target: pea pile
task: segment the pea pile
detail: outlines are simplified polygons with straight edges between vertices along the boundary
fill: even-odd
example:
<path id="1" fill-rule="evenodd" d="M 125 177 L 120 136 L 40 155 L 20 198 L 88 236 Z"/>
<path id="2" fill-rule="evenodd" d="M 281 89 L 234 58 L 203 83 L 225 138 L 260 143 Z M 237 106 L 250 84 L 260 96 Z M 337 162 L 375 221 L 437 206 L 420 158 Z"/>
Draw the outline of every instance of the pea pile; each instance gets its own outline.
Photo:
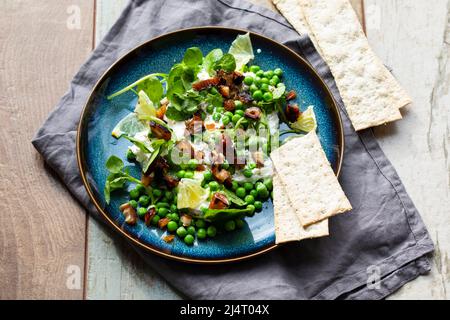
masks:
<path id="1" fill-rule="evenodd" d="M 150 208 L 155 208 L 156 213 L 148 224 L 162 229 L 166 228 L 169 233 L 175 234 L 188 245 L 193 245 L 195 238 L 202 240 L 209 238 L 213 238 L 217 235 L 218 230 L 233 231 L 236 229 L 241 229 L 244 225 L 244 221 L 241 219 L 230 220 L 221 225 L 216 226 L 200 218 L 193 218 L 186 227 L 180 217 L 185 211 L 177 208 L 177 196 L 175 191 L 162 190 L 155 187 L 149 188 L 145 188 L 142 184 L 137 184 L 136 187 L 129 192 L 129 204 L 135 209 L 137 214 L 140 219 L 144 220 Z M 262 202 L 253 200 L 254 205 L 248 204 L 253 207 L 253 211 L 262 209 Z M 215 181 L 209 181 L 209 187 L 216 190 L 219 190 L 219 184 Z M 205 179 L 211 180 L 210 172 L 204 172 Z M 161 225 L 160 219 L 167 219 L 167 224 Z M 154 206 L 148 206 L 151 202 L 156 203 Z M 184 170 L 180 170 L 177 174 L 181 175 Z M 185 172 L 190 174 L 191 171 Z"/>
<path id="2" fill-rule="evenodd" d="M 246 107 L 239 99 L 234 101 L 235 108 L 234 112 L 229 111 L 225 111 L 224 107 L 218 107 L 214 108 L 214 106 L 210 105 L 205 109 L 208 114 L 212 114 L 212 119 L 217 122 L 221 121 L 224 126 L 231 124 L 238 127 L 241 126 L 246 128 L 248 124 L 248 120 L 244 116 Z M 211 88 L 211 92 L 213 93 L 217 90 L 215 88 Z"/>
<path id="3" fill-rule="evenodd" d="M 249 66 L 249 71 L 255 74 L 255 77 L 251 76 L 245 77 L 244 82 L 248 87 L 249 85 L 249 90 L 252 95 L 253 99 L 258 102 L 266 102 L 268 103 L 273 102 L 273 95 L 270 90 L 270 86 L 275 87 L 279 86 L 284 85 L 281 81 L 283 75 L 283 71 L 279 68 L 272 70 L 263 71 L 260 67 L 256 65 Z"/>

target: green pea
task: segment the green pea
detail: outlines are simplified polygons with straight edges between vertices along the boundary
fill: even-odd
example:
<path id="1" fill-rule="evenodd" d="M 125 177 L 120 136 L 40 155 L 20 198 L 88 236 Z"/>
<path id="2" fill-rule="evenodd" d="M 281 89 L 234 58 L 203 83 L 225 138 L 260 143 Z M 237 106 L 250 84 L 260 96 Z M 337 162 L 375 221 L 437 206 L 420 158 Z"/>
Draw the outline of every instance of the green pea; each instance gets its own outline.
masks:
<path id="1" fill-rule="evenodd" d="M 254 80 L 254 84 L 257 88 L 258 87 L 261 85 L 261 77 L 259 77 L 257 76 Z"/>
<path id="2" fill-rule="evenodd" d="M 209 226 L 207 229 L 207 233 L 208 237 L 212 237 L 211 238 L 216 236 L 217 232 L 217 230 L 215 226 Z"/>
<path id="3" fill-rule="evenodd" d="M 194 239 L 193 235 L 188 234 L 188 236 L 187 234 L 184 238 L 184 242 L 188 245 L 192 245 L 194 243 Z"/>
<path id="4" fill-rule="evenodd" d="M 248 169 L 244 169 L 246 170 L 243 170 L 243 175 L 248 178 L 252 177 L 253 173 L 252 170 Z"/>
<path id="5" fill-rule="evenodd" d="M 232 118 L 233 114 L 232 112 L 228 111 L 227 110 L 224 114 L 225 118 L 226 117 Z"/>
<path id="6" fill-rule="evenodd" d="M 249 182 L 245 182 L 244 185 L 243 185 L 246 191 L 249 192 L 253 189 L 253 184 Z"/>
<path id="7" fill-rule="evenodd" d="M 144 195 L 140 197 L 138 202 L 141 206 L 146 207 L 149 205 L 150 200 L 151 199 L 147 196 Z"/>
<path id="8" fill-rule="evenodd" d="M 156 208 L 168 208 L 166 209 L 170 208 L 170 206 L 168 202 L 159 202 L 156 204 Z"/>
<path id="9" fill-rule="evenodd" d="M 235 124 L 242 118 L 239 114 L 235 114 L 232 118 L 233 125 L 234 124 Z"/>
<path id="10" fill-rule="evenodd" d="M 136 160 L 136 156 L 135 155 L 131 150 L 132 149 L 128 149 L 126 155 L 128 161 L 131 162 Z"/>
<path id="11" fill-rule="evenodd" d="M 274 71 L 274 74 L 279 77 L 281 78 L 283 76 L 283 72 L 282 69 L 278 68 L 277 67 Z"/>
<path id="12" fill-rule="evenodd" d="M 269 192 L 264 184 L 260 184 L 262 185 L 258 185 L 257 188 L 258 196 L 262 199 L 267 199 L 269 196 Z"/>
<path id="13" fill-rule="evenodd" d="M 218 182 L 214 181 L 210 181 L 212 182 L 208 182 L 210 183 L 208 184 L 211 191 L 217 191 L 219 189 L 219 185 Z"/>
<path id="14" fill-rule="evenodd" d="M 156 188 L 155 187 L 152 191 L 152 194 L 156 197 L 160 197 L 162 195 L 162 191 Z"/>
<path id="15" fill-rule="evenodd" d="M 254 205 L 257 212 L 260 212 L 262 209 L 263 205 L 261 201 L 255 201 L 253 205 Z"/>
<path id="16" fill-rule="evenodd" d="M 262 70 L 260 70 L 254 74 L 259 77 L 260 77 L 260 78 L 264 76 L 264 71 Z"/>
<path id="17" fill-rule="evenodd" d="M 200 219 L 198 220 L 197 220 L 195 224 L 196 226 L 196 227 L 200 228 L 204 228 L 206 224 L 204 220 Z"/>
<path id="18" fill-rule="evenodd" d="M 192 179 L 194 176 L 194 172 L 192 171 L 187 171 L 185 174 L 184 178 L 188 179 Z"/>
<path id="19" fill-rule="evenodd" d="M 129 192 L 129 196 L 132 200 L 136 200 L 138 199 L 140 194 L 139 190 L 135 189 L 133 189 Z"/>
<path id="20" fill-rule="evenodd" d="M 265 77 L 261 79 L 261 84 L 269 84 L 269 79 Z"/>
<path id="21" fill-rule="evenodd" d="M 244 222 L 242 219 L 237 219 L 235 220 L 236 228 L 241 229 L 243 228 L 245 223 Z"/>
<path id="22" fill-rule="evenodd" d="M 196 159 L 191 159 L 188 161 L 188 165 L 191 170 L 195 170 L 197 168 L 198 164 L 198 160 Z"/>
<path id="23" fill-rule="evenodd" d="M 180 219 L 179 215 L 176 213 L 172 213 L 170 219 L 176 222 L 178 222 Z"/>
<path id="24" fill-rule="evenodd" d="M 187 231 L 186 231 L 185 227 L 181 226 L 176 230 L 177 235 L 181 238 L 183 238 L 187 235 Z"/>
<path id="25" fill-rule="evenodd" d="M 200 239 L 205 239 L 207 235 L 207 233 L 206 229 L 202 228 L 198 229 L 197 233 L 197 237 Z"/>
<path id="26" fill-rule="evenodd" d="M 214 107 L 213 105 L 209 105 L 206 107 L 206 111 L 208 114 L 212 114 L 214 111 Z"/>
<path id="27" fill-rule="evenodd" d="M 222 123 L 225 127 L 226 126 L 231 122 L 231 118 L 226 116 L 222 117 Z"/>
<path id="28" fill-rule="evenodd" d="M 130 200 L 129 203 L 131 206 L 132 207 L 135 209 L 137 208 L 138 204 L 139 203 L 135 200 Z"/>
<path id="29" fill-rule="evenodd" d="M 245 198 L 246 194 L 246 192 L 245 188 L 241 187 L 239 187 L 236 191 L 236 195 L 240 198 L 242 199 Z"/>
<path id="30" fill-rule="evenodd" d="M 174 199 L 173 198 L 173 193 L 171 191 L 167 190 L 166 192 L 165 190 L 164 197 L 168 200 Z"/>
<path id="31" fill-rule="evenodd" d="M 239 100 L 235 100 L 234 102 L 235 104 L 235 108 L 238 110 L 240 110 L 244 108 L 244 107 L 243 103 Z"/>
<path id="32" fill-rule="evenodd" d="M 251 93 L 253 93 L 257 91 L 258 90 L 258 86 L 256 84 L 252 84 L 249 89 Z"/>
<path id="33" fill-rule="evenodd" d="M 257 100 L 258 101 L 262 100 L 263 98 L 263 94 L 261 90 L 258 90 L 254 91 L 252 95 L 253 99 Z"/>
<path id="34" fill-rule="evenodd" d="M 213 120 L 217 122 L 220 121 L 221 117 L 221 114 L 219 113 L 214 113 L 213 116 Z"/>
<path id="35" fill-rule="evenodd" d="M 269 79 L 273 77 L 274 75 L 274 71 L 270 70 L 269 70 L 265 72 L 264 71 L 264 76 Z"/>
<path id="36" fill-rule="evenodd" d="M 216 111 L 216 113 L 222 114 L 224 112 L 224 108 L 222 107 L 217 107 L 215 111 Z"/>
<path id="37" fill-rule="evenodd" d="M 226 231 L 231 231 L 235 230 L 236 226 L 235 222 L 234 220 L 230 220 L 225 223 L 224 227 Z"/>
<path id="38" fill-rule="evenodd" d="M 255 198 L 259 195 L 258 194 L 257 190 L 253 189 L 252 189 L 249 194 Z"/>
<path id="39" fill-rule="evenodd" d="M 246 200 L 244 201 L 248 204 L 254 204 L 255 200 L 255 198 L 251 195 L 247 195 L 244 200 Z"/>
<path id="40" fill-rule="evenodd" d="M 256 164 L 254 163 L 249 163 L 248 166 L 248 168 L 252 170 L 256 168 Z"/>
<path id="41" fill-rule="evenodd" d="M 155 226 L 157 225 L 160 219 L 161 218 L 157 215 L 155 215 L 152 219 L 151 224 Z"/>
<path id="42" fill-rule="evenodd" d="M 269 85 L 267 84 L 262 84 L 261 86 L 261 90 L 264 92 L 268 92 L 269 90 Z"/>
<path id="43" fill-rule="evenodd" d="M 268 102 L 273 100 L 273 96 L 271 92 L 265 92 L 263 95 L 263 97 L 264 101 Z"/>
<path id="44" fill-rule="evenodd" d="M 195 235 L 196 231 L 195 227 L 193 226 L 189 226 L 187 229 L 187 233 L 193 235 Z"/>
<path id="45" fill-rule="evenodd" d="M 253 82 L 254 81 L 253 77 L 247 76 L 246 78 L 245 76 L 244 82 L 245 84 L 250 86 Z"/>
<path id="46" fill-rule="evenodd" d="M 184 171 L 186 170 L 179 170 L 176 174 L 179 179 L 185 178 L 184 177 L 186 172 Z"/>
<path id="47" fill-rule="evenodd" d="M 207 181 L 211 181 L 213 179 L 213 175 L 212 175 L 211 171 L 207 170 L 209 171 L 205 171 L 204 174 L 204 180 Z"/>
<path id="48" fill-rule="evenodd" d="M 137 213 L 140 218 L 143 218 L 147 212 L 147 209 L 143 207 L 141 207 L 137 209 Z"/>
<path id="49" fill-rule="evenodd" d="M 223 169 L 228 170 L 230 166 L 229 162 L 226 160 L 225 159 L 221 166 Z"/>
<path id="50" fill-rule="evenodd" d="M 235 191 L 238 189 L 239 185 L 236 181 L 232 181 L 232 190 Z"/>
<path id="51" fill-rule="evenodd" d="M 280 82 L 280 78 L 276 75 L 275 75 L 271 78 L 270 82 L 271 81 L 275 84 L 270 84 L 274 86 L 275 86 Z"/>
<path id="52" fill-rule="evenodd" d="M 269 191 L 273 190 L 273 183 L 272 179 L 268 179 L 270 178 L 264 180 L 264 184 Z"/>
<path id="53" fill-rule="evenodd" d="M 177 206 L 175 204 L 171 204 L 170 207 L 170 211 L 174 213 L 178 212 Z"/>
<path id="54" fill-rule="evenodd" d="M 157 209 L 157 215 L 161 217 L 162 218 L 166 217 L 169 211 L 167 208 L 161 208 Z"/>
<path id="55" fill-rule="evenodd" d="M 250 71 L 254 73 L 258 72 L 260 69 L 260 67 L 256 65 L 252 65 L 251 67 L 250 65 Z"/>
<path id="56" fill-rule="evenodd" d="M 174 221 L 170 221 L 167 225 L 167 229 L 169 232 L 173 232 L 177 230 L 178 226 L 178 224 Z"/>
<path id="57" fill-rule="evenodd" d="M 255 206 L 251 204 L 249 204 L 248 206 L 247 204 L 247 209 L 248 211 L 247 216 L 251 217 L 254 216 L 255 210 Z"/>
<path id="58" fill-rule="evenodd" d="M 244 116 L 245 112 L 242 110 L 236 110 L 235 113 L 236 114 L 241 116 L 242 118 Z"/>

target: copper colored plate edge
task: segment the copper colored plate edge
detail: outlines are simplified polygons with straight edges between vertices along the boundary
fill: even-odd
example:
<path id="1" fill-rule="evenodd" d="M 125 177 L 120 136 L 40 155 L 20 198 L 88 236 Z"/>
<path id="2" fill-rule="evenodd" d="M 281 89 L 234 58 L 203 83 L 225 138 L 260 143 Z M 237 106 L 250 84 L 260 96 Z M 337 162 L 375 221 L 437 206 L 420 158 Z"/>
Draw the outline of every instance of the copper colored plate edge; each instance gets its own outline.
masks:
<path id="1" fill-rule="evenodd" d="M 204 26 L 177 30 L 161 35 L 151 39 L 135 47 L 120 57 L 103 73 L 90 92 L 82 111 L 77 129 L 76 148 L 78 169 L 79 169 L 83 184 L 91 200 L 96 208 L 114 229 L 128 240 L 137 245 L 141 248 L 163 257 L 180 262 L 199 264 L 219 264 L 237 262 L 250 259 L 259 256 L 275 249 L 281 245 L 274 244 L 253 253 L 233 258 L 217 259 L 200 259 L 188 258 L 164 252 L 148 244 L 143 243 L 120 228 L 101 207 L 89 186 L 85 172 L 85 167 L 84 154 L 81 149 L 81 130 L 84 124 L 89 104 L 91 103 L 92 99 L 99 86 L 115 66 L 119 64 L 124 58 L 143 47 L 154 41 L 183 32 L 220 31 L 244 33 L 250 33 L 251 36 L 260 38 L 286 50 L 290 55 L 308 68 L 320 83 L 322 87 L 327 93 L 332 103 L 332 110 L 334 121 L 338 127 L 338 138 L 339 150 L 335 174 L 339 178 L 341 171 L 345 144 L 342 120 L 337 103 L 331 91 L 324 81 L 310 63 L 303 58 L 290 48 L 265 36 L 247 30 L 223 27 L 211 26 Z"/>

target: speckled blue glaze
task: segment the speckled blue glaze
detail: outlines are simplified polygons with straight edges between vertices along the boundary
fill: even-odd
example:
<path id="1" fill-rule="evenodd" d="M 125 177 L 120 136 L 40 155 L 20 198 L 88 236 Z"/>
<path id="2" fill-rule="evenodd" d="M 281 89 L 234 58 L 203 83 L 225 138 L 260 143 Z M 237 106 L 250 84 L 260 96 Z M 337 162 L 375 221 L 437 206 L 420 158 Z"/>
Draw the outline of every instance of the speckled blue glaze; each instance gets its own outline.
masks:
<path id="1" fill-rule="evenodd" d="M 241 230 L 225 234 L 219 234 L 216 238 L 197 242 L 191 247 L 178 240 L 170 244 L 165 243 L 161 238 L 165 232 L 152 227 L 148 228 L 141 220 L 136 226 L 130 226 L 124 223 L 124 217 L 118 209 L 120 205 L 128 200 L 128 194 L 124 192 L 115 192 L 112 196 L 111 204 L 106 206 L 103 194 L 103 189 L 108 173 L 104 165 L 109 156 L 116 155 L 122 158 L 134 176 L 139 177 L 140 168 L 126 161 L 125 155 L 129 142 L 124 139 L 116 140 L 110 134 L 117 122 L 134 109 L 136 101 L 134 94 L 130 92 L 109 101 L 105 97 L 144 76 L 154 72 L 168 72 L 173 64 L 181 60 L 186 48 L 196 46 L 200 47 L 204 54 L 215 48 L 221 48 L 226 52 L 236 35 L 228 32 L 217 34 L 196 34 L 192 32 L 185 32 L 154 41 L 139 49 L 114 66 L 99 84 L 93 97 L 87 107 L 84 120 L 87 124 L 81 134 L 83 143 L 81 147 L 85 162 L 85 171 L 89 182 L 89 186 L 97 200 L 111 219 L 127 233 L 144 244 L 162 252 L 187 259 L 216 260 L 235 258 L 258 252 L 274 244 L 275 240 L 274 230 L 273 207 L 271 202 L 265 203 L 263 211 L 251 218 L 247 218 L 245 227 Z M 256 57 L 254 63 L 259 65 L 264 69 L 282 68 L 284 72 L 283 82 L 298 93 L 297 101 L 303 110 L 314 104 L 318 125 L 318 133 L 325 152 L 331 163 L 336 166 L 338 157 L 336 151 L 338 129 L 330 111 L 331 105 L 326 92 L 306 67 L 290 55 L 281 47 L 275 46 L 266 40 L 252 38 Z"/>

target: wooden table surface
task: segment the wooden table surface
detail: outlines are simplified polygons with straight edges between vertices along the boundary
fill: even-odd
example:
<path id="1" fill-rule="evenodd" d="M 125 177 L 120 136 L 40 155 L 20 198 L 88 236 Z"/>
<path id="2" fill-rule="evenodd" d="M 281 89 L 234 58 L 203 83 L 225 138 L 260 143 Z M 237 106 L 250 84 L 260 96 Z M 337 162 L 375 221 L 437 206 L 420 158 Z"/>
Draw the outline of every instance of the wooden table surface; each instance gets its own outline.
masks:
<path id="1" fill-rule="evenodd" d="M 181 296 L 152 270 L 120 239 L 88 217 L 83 209 L 74 201 L 55 175 L 49 170 L 31 144 L 31 138 L 68 87 L 69 81 L 120 13 L 127 0 L 1 0 L 0 7 L 3 15 L 0 23 L 0 194 L 0 299 L 177 299 Z M 383 149 L 395 166 L 409 193 L 422 215 L 436 245 L 432 272 L 408 284 L 390 298 L 447 299 L 450 287 L 449 255 L 450 243 L 449 151 L 450 69 L 450 0 L 351 0 L 359 17 L 364 23 L 369 40 L 375 50 L 413 97 L 414 104 L 403 111 L 404 120 L 374 130 Z M 251 0 L 255 3 L 274 9 L 269 0 Z"/>

